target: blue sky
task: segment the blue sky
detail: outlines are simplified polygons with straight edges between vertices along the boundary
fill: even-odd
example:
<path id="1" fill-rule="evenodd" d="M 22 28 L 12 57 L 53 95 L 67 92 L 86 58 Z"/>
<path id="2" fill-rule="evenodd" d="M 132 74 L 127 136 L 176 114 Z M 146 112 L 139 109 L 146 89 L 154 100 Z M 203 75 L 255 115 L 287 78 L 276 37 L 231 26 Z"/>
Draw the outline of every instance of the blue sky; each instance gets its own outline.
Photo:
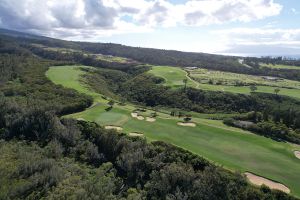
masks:
<path id="1" fill-rule="evenodd" d="M 300 5 L 299 0 L 129 0 L 42 0 L 0 0 L 0 27 L 44 35 L 63 39 L 98 42 L 111 42 L 134 46 L 181 50 L 186 51 L 231 54 L 287 55 L 300 54 Z"/>

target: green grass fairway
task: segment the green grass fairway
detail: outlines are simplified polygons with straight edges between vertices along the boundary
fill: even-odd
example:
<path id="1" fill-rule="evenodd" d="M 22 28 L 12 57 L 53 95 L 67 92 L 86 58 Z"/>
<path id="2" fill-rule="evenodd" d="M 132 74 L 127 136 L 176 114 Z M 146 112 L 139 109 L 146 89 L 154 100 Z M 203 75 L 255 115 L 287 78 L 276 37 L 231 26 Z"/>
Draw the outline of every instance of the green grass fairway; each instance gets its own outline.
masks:
<path id="1" fill-rule="evenodd" d="M 217 164 L 229 169 L 244 172 L 248 171 L 282 183 L 289 187 L 294 195 L 300 197 L 300 160 L 294 156 L 293 151 L 297 149 L 300 150 L 299 146 L 294 145 L 287 143 L 280 143 L 267 138 L 250 133 L 239 129 L 226 126 L 220 121 L 201 118 L 193 118 L 192 121 L 198 124 L 196 127 L 183 127 L 177 125 L 178 119 L 159 112 L 155 122 L 148 122 L 142 119 L 141 121 L 131 117 L 131 112 L 135 109 L 134 105 L 121 106 L 117 105 L 111 110 L 107 112 L 105 109 L 107 107 L 106 102 L 102 100 L 97 99 L 102 97 L 90 91 L 79 82 L 80 74 L 85 73 L 75 66 L 64 66 L 60 67 L 53 67 L 48 70 L 47 77 L 57 84 L 60 84 L 66 87 L 72 88 L 84 93 L 93 95 L 96 101 L 101 102 L 82 112 L 73 114 L 65 117 L 82 118 L 90 121 L 94 121 L 102 125 L 113 125 L 123 127 L 125 133 L 136 132 L 143 133 L 149 141 L 159 140 L 171 143 L 204 157 Z M 141 114 L 145 116 L 149 114 L 149 111 Z"/>
<path id="2" fill-rule="evenodd" d="M 181 68 L 177 67 L 161 66 L 153 66 L 149 73 L 163 78 L 166 80 L 164 85 L 176 88 L 184 86 L 183 79 L 187 78 L 187 72 Z M 296 98 L 300 98 L 300 82 L 288 80 L 284 80 L 277 83 L 267 81 L 267 83 L 263 83 L 272 86 L 257 86 L 257 92 L 266 93 L 274 93 L 274 89 L 277 87 L 281 88 L 279 94 Z M 218 91 L 246 94 L 250 94 L 251 91 L 249 86 L 242 86 L 220 85 L 215 85 L 203 83 L 200 83 L 189 78 L 187 86 L 205 90 Z M 191 77 L 198 78 L 204 81 L 208 79 L 208 77 L 214 78 L 219 80 L 224 79 L 222 80 L 233 81 L 237 76 L 241 76 L 240 80 L 247 80 L 259 84 L 263 84 L 261 78 L 254 78 L 254 76 L 245 75 L 222 72 L 209 72 L 212 74 L 208 75 L 206 74 L 205 76 L 199 75 L 199 71 L 195 69 L 195 72 L 191 72 Z M 281 86 L 291 86 L 296 89 L 290 89 L 279 87 Z"/>
<path id="3" fill-rule="evenodd" d="M 263 64 L 259 64 L 263 67 L 265 67 L 277 69 L 293 69 L 300 70 L 300 67 L 298 66 L 283 65 L 276 65 L 261 63 Z"/>
<path id="4" fill-rule="evenodd" d="M 186 76 L 186 72 L 180 68 L 176 67 L 162 66 L 152 66 L 152 69 L 148 72 L 154 75 L 165 79 L 165 81 L 164 85 L 176 88 L 180 87 L 184 87 L 184 83 L 183 81 L 184 79 L 188 79 L 187 86 L 192 87 L 197 87 L 197 82 L 193 81 Z"/>

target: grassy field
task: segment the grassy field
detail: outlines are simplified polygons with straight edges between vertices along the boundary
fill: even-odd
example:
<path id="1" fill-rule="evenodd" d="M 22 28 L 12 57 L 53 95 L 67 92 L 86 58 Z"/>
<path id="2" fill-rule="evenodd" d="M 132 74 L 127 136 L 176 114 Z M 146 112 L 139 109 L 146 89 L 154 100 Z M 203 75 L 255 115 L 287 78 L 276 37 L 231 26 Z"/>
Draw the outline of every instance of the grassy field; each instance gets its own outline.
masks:
<path id="1" fill-rule="evenodd" d="M 152 69 L 148 72 L 154 75 L 165 79 L 165 81 L 164 85 L 176 88 L 185 86 L 184 85 L 183 79 L 188 79 L 187 86 L 192 87 L 197 87 L 198 83 L 188 78 L 185 71 L 180 68 L 176 67 L 162 66 L 152 66 Z"/>
<path id="2" fill-rule="evenodd" d="M 129 59 L 121 57 L 111 56 L 99 54 L 91 54 L 96 56 L 96 59 L 103 60 L 109 62 L 114 62 L 125 63 L 129 62 Z"/>
<path id="3" fill-rule="evenodd" d="M 199 69 L 190 72 L 190 76 L 197 79 L 202 80 L 198 82 L 188 78 L 188 86 L 201 89 L 215 91 L 220 91 L 245 94 L 250 94 L 251 91 L 249 86 L 238 86 L 228 85 L 224 84 L 226 82 L 232 82 L 236 80 L 249 81 L 256 82 L 256 84 L 266 84 L 262 86 L 257 86 L 257 92 L 268 93 L 273 93 L 276 85 L 280 90 L 279 94 L 288 96 L 296 98 L 300 98 L 300 82 L 288 80 L 284 80 L 276 82 L 272 81 L 266 81 L 263 83 L 263 79 L 258 77 L 248 75 L 236 74 L 224 72 L 216 72 Z M 166 81 L 164 85 L 176 88 L 184 86 L 183 79 L 187 78 L 187 72 L 182 69 L 177 67 L 161 66 L 155 66 L 148 72 L 154 75 L 164 78 Z M 215 83 L 219 80 L 223 81 L 222 85 L 210 84 L 205 83 L 210 79 L 213 79 Z M 295 87 L 293 89 L 281 88 L 285 86 Z M 268 85 L 274 85 L 272 86 L 266 86 Z"/>
<path id="4" fill-rule="evenodd" d="M 276 65 L 261 63 L 260 66 L 265 67 L 277 69 L 293 69 L 300 70 L 300 67 L 298 66 L 283 65 Z"/>
<path id="5" fill-rule="evenodd" d="M 81 118 L 90 121 L 94 121 L 102 125 L 109 125 L 122 126 L 124 133 L 136 132 L 143 133 L 149 141 L 156 140 L 160 140 L 168 142 L 181 147 L 204 157 L 217 164 L 229 169 L 244 172 L 248 171 L 271 179 L 282 183 L 288 186 L 294 195 L 300 197 L 300 160 L 293 155 L 293 151 L 300 148 L 299 146 L 293 145 L 286 143 L 280 143 L 239 129 L 226 126 L 220 121 L 201 118 L 201 115 L 191 120 L 198 125 L 195 127 L 183 127 L 176 124 L 180 119 L 159 112 L 155 122 L 149 122 L 131 117 L 131 112 L 137 108 L 133 105 L 128 104 L 124 106 L 115 105 L 113 109 L 109 111 L 104 110 L 108 107 L 106 100 L 103 100 L 100 95 L 91 91 L 80 82 L 80 77 L 84 72 L 77 66 L 62 66 L 60 67 L 52 67 L 46 72 L 47 77 L 55 83 L 71 88 L 75 89 L 85 94 L 92 95 L 97 103 L 92 107 L 82 112 L 73 114 L 65 117 Z M 148 111 L 140 115 L 147 116 L 152 111 Z M 178 77 L 178 74 L 172 72 L 173 77 Z M 166 83 L 172 83 L 173 79 L 169 79 Z M 178 82 L 181 77 L 179 75 Z M 193 85 L 193 82 L 188 83 Z"/>
<path id="6" fill-rule="evenodd" d="M 205 69 L 198 69 L 194 70 L 190 70 L 189 72 L 191 77 L 201 83 L 208 83 L 210 79 L 215 84 L 219 82 L 221 85 L 230 86 L 234 86 L 238 83 L 248 84 L 246 85 L 252 84 L 265 86 L 269 86 L 282 88 L 287 87 L 289 88 L 300 89 L 300 82 L 291 80 L 283 79 L 273 80 L 269 80 L 268 77 L 250 75 L 233 73 L 228 72 L 216 71 L 209 70 Z"/>

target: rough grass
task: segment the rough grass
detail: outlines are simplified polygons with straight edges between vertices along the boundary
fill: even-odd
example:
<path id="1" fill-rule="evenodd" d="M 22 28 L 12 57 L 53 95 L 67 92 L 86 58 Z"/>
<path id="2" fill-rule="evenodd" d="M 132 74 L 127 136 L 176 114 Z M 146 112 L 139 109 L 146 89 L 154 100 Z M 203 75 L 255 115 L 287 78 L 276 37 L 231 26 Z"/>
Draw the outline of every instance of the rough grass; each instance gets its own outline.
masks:
<path id="1" fill-rule="evenodd" d="M 279 95 L 283 95 L 288 96 L 295 98 L 300 98 L 300 82 L 288 80 L 284 80 L 276 82 L 274 81 L 263 81 L 263 78 L 248 75 L 236 74 L 224 72 L 216 72 L 204 70 L 207 73 L 200 75 L 201 70 L 190 71 L 190 76 L 200 80 L 207 83 L 210 78 L 215 82 L 219 80 L 223 80 L 223 84 L 220 85 L 203 83 L 198 82 L 188 78 L 188 86 L 204 90 L 219 91 L 229 92 L 233 93 L 250 94 L 251 91 L 249 86 L 241 86 L 225 85 L 225 81 L 233 83 L 236 79 L 242 82 L 248 81 L 246 83 L 252 82 L 258 84 L 265 84 L 262 86 L 257 86 L 256 92 L 267 93 L 274 93 L 275 87 L 280 89 Z M 176 67 L 162 66 L 155 66 L 148 72 L 156 76 L 162 77 L 166 80 L 164 85 L 169 86 L 174 88 L 183 87 L 184 85 L 182 80 L 186 78 L 187 72 L 181 68 Z M 295 88 L 293 89 L 281 88 L 287 86 Z"/>
<path id="2" fill-rule="evenodd" d="M 198 124 L 196 127 L 186 127 L 178 126 L 177 123 L 180 119 L 168 116 L 159 112 L 155 122 L 151 123 L 144 120 L 138 120 L 131 117 L 131 112 L 135 109 L 134 105 L 121 106 L 117 105 L 110 111 L 105 110 L 108 106 L 103 101 L 97 105 L 82 112 L 73 114 L 65 117 L 83 118 L 90 121 L 94 121 L 102 125 L 108 125 L 121 126 L 126 133 L 136 132 L 143 133 L 149 141 L 158 140 L 164 141 L 179 146 L 206 158 L 215 163 L 229 169 L 244 172 L 251 172 L 279 182 L 288 186 L 293 194 L 300 197 L 300 163 L 293 153 L 296 149 L 300 150 L 299 146 L 288 144 L 290 143 L 280 143 L 267 138 L 250 133 L 236 128 L 228 127 L 220 121 L 198 118 L 193 118 L 192 121 Z M 53 67 L 47 72 L 47 76 L 56 83 L 68 87 L 75 89 L 86 94 L 94 95 L 95 101 L 99 101 L 100 95 L 96 96 L 78 81 L 82 71 L 78 71 L 79 67 L 69 66 Z M 176 72 L 173 76 L 177 77 Z"/>
<path id="3" fill-rule="evenodd" d="M 300 70 L 300 67 L 298 66 L 283 65 L 275 65 L 262 63 L 261 65 L 260 63 L 260 66 L 265 67 L 276 69 L 293 69 Z"/>
<path id="4" fill-rule="evenodd" d="M 232 73 L 229 72 L 215 71 L 204 69 L 198 69 L 196 70 L 191 70 L 190 72 L 190 76 L 196 79 L 201 83 L 208 83 L 210 79 L 211 80 L 215 83 L 219 82 L 223 83 L 220 85 L 231 85 L 233 86 L 238 82 L 249 85 L 250 84 L 262 85 L 267 86 L 278 87 L 282 88 L 285 87 L 297 89 L 300 89 L 300 82 L 298 81 L 289 80 L 285 79 L 276 80 L 276 81 L 267 79 L 263 76 L 258 76 L 242 74 Z"/>

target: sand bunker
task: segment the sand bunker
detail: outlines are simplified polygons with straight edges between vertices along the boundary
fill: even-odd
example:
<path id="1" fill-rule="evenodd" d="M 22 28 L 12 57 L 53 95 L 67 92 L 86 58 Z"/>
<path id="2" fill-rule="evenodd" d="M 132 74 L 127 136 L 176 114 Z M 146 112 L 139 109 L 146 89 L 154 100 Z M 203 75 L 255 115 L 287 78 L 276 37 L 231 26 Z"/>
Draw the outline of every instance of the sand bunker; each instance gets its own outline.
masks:
<path id="1" fill-rule="evenodd" d="M 81 118 L 77 118 L 77 120 L 81 121 L 85 121 L 85 119 Z"/>
<path id="2" fill-rule="evenodd" d="M 178 122 L 177 124 L 181 126 L 195 127 L 196 127 L 196 124 L 191 122 L 183 123 L 185 122 Z"/>
<path id="3" fill-rule="evenodd" d="M 149 122 L 155 122 L 157 120 L 154 118 L 150 117 L 146 117 L 146 121 Z"/>
<path id="4" fill-rule="evenodd" d="M 131 116 L 134 118 L 137 118 L 138 117 L 138 113 L 134 112 L 132 114 L 131 112 Z"/>
<path id="5" fill-rule="evenodd" d="M 138 115 L 138 113 L 134 112 L 130 114 L 132 115 L 131 116 L 134 118 L 137 118 L 138 120 L 142 120 L 146 119 L 142 116 Z"/>
<path id="6" fill-rule="evenodd" d="M 104 129 L 113 129 L 118 131 L 122 131 L 124 129 L 122 127 L 114 126 L 109 125 L 104 127 L 106 128 Z"/>
<path id="7" fill-rule="evenodd" d="M 130 135 L 128 136 L 140 137 L 144 135 L 142 133 L 132 132 L 128 134 Z"/>
<path id="8" fill-rule="evenodd" d="M 144 117 L 142 116 L 137 116 L 136 118 L 139 120 L 144 120 Z"/>
<path id="9" fill-rule="evenodd" d="M 299 159 L 300 159 L 300 151 L 294 151 L 294 155 Z"/>
<path id="10" fill-rule="evenodd" d="M 245 173 L 245 174 L 247 178 L 248 178 L 250 182 L 256 185 L 258 185 L 260 186 L 264 184 L 265 185 L 272 189 L 275 189 L 280 190 L 287 193 L 290 193 L 290 189 L 288 188 L 284 185 L 280 183 L 275 182 L 271 180 L 258 176 L 248 172 Z"/>

